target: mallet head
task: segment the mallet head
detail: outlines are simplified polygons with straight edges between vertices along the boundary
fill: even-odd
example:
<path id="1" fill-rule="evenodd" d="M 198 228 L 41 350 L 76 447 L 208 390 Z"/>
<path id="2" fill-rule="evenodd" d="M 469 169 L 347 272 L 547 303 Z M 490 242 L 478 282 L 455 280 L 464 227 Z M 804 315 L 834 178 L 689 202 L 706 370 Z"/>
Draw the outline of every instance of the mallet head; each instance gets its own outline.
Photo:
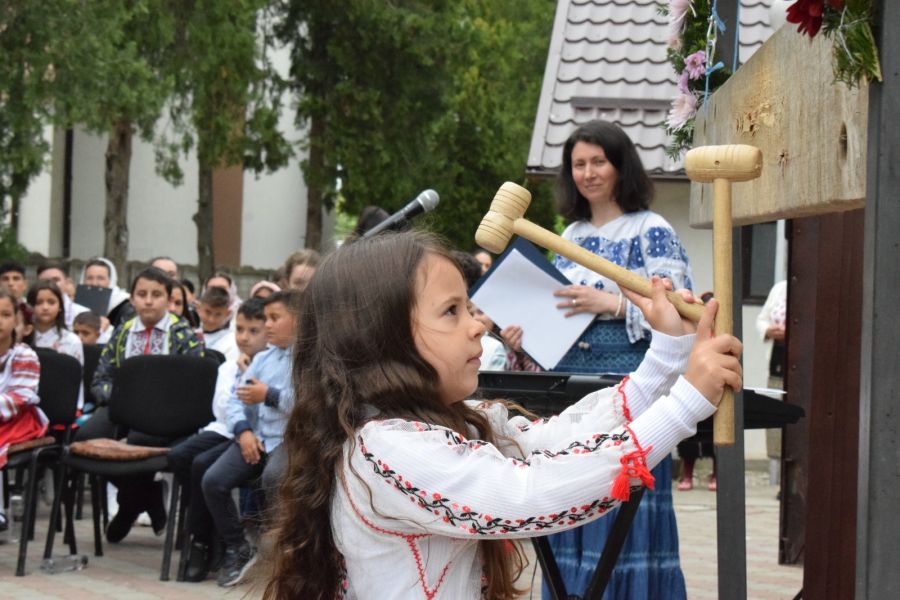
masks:
<path id="1" fill-rule="evenodd" d="M 762 168 L 762 153 L 760 149 L 749 145 L 730 145 L 704 146 L 689 150 L 685 157 L 685 169 L 688 176 L 692 181 L 704 183 L 713 181 L 717 179 L 724 179 L 734 182 L 748 181 L 760 176 Z"/>
<path id="2" fill-rule="evenodd" d="M 506 182 L 499 189 L 495 195 L 488 212 L 482 220 L 475 234 L 476 243 L 487 251 L 498 254 L 504 251 L 514 235 L 514 229 L 513 224 L 516 219 L 523 218 L 532 198 L 530 192 L 523 187 L 511 182 Z"/>

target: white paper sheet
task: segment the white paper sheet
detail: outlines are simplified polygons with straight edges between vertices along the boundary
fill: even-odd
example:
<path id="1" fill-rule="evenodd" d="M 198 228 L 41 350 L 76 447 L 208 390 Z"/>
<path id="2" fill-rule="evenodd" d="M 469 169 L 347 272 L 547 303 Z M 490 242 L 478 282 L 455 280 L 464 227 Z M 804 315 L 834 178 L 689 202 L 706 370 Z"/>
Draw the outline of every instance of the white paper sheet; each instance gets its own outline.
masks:
<path id="1" fill-rule="evenodd" d="M 568 318 L 564 316 L 567 311 L 555 307 L 562 300 L 554 296 L 553 292 L 565 286 L 514 248 L 476 291 L 471 300 L 501 328 L 511 325 L 520 325 L 523 330 L 522 348 L 545 369 L 552 369 L 556 365 L 594 319 L 594 314 L 582 313 Z"/>

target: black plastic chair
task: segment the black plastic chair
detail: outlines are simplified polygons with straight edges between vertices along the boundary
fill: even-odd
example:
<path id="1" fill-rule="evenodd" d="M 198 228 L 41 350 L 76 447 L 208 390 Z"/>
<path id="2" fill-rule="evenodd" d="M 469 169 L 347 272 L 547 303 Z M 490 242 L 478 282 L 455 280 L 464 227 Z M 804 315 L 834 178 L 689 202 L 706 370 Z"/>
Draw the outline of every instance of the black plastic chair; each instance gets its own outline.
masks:
<path id="1" fill-rule="evenodd" d="M 109 418 L 122 428 L 167 440 L 169 446 L 194 433 L 212 419 L 212 403 L 217 373 L 216 363 L 203 356 L 135 356 L 124 361 L 117 374 L 109 404 Z M 129 458 L 115 457 L 108 452 L 108 446 L 116 443 L 111 440 L 92 440 L 68 446 L 61 460 L 66 468 L 90 475 L 94 529 L 95 556 L 103 556 L 100 521 L 100 496 L 105 491 L 99 487 L 99 479 L 169 470 L 167 456 L 157 448 L 136 447 L 124 448 L 137 451 Z M 173 479 L 160 580 L 168 580 L 180 494 L 178 481 Z M 61 495 L 58 490 L 55 496 L 45 556 L 51 554 Z"/>
<path id="2" fill-rule="evenodd" d="M 37 498 L 38 464 L 51 465 L 57 471 L 55 488 L 59 490 L 61 486 L 62 469 L 57 464 L 63 445 L 70 441 L 77 408 L 78 397 L 82 379 L 82 367 L 76 358 L 47 349 L 36 349 L 41 368 L 38 392 L 40 400 L 39 406 L 48 418 L 50 426 L 59 426 L 60 438 L 53 437 L 48 430 L 47 436 L 13 445 L 9 448 L 8 462 L 4 470 L 4 477 L 16 470 L 17 487 L 21 487 L 24 479 L 25 494 L 23 500 L 25 509 L 20 538 L 16 576 L 24 576 L 28 541 L 33 540 Z M 9 490 L 8 484 L 4 489 Z"/>
<path id="3" fill-rule="evenodd" d="M 103 344 L 87 344 L 83 346 L 84 358 L 83 374 L 84 394 L 84 402 L 97 406 L 97 401 L 91 390 L 94 374 L 99 363 L 99 359 L 104 346 Z M 82 512 L 84 488 L 84 477 L 78 477 L 76 484 L 77 488 L 76 492 L 75 509 L 75 518 L 79 520 L 82 518 Z"/>

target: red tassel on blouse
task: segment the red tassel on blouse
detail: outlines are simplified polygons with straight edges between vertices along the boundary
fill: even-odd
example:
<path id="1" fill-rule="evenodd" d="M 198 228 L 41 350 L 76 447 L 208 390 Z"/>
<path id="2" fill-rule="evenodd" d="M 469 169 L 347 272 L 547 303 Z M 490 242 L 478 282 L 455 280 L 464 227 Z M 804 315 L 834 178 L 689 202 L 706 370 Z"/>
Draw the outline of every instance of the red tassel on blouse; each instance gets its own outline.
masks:
<path id="1" fill-rule="evenodd" d="M 630 497 L 630 480 L 634 478 L 640 479 L 643 485 L 650 489 L 654 489 L 654 478 L 646 464 L 646 453 L 652 449 L 652 445 L 645 450 L 639 448 L 631 453 L 622 456 L 620 460 L 622 468 L 619 474 L 614 481 L 610 496 L 623 502 L 627 502 Z"/>

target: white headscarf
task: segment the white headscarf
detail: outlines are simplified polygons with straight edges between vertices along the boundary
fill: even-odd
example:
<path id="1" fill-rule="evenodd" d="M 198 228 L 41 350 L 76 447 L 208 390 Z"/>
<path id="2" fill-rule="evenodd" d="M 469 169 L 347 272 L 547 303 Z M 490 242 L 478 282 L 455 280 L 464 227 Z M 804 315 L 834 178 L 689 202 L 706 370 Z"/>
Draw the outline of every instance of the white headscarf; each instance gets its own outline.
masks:
<path id="1" fill-rule="evenodd" d="M 118 287 L 118 282 L 117 269 L 111 261 L 104 257 L 96 257 L 87 262 L 98 261 L 103 263 L 108 267 L 110 284 L 109 287 L 112 291 L 107 309 L 107 314 L 122 303 L 130 299 L 130 294 L 125 290 Z M 79 283 L 86 285 L 85 280 L 86 267 L 83 267 L 81 273 Z"/>

